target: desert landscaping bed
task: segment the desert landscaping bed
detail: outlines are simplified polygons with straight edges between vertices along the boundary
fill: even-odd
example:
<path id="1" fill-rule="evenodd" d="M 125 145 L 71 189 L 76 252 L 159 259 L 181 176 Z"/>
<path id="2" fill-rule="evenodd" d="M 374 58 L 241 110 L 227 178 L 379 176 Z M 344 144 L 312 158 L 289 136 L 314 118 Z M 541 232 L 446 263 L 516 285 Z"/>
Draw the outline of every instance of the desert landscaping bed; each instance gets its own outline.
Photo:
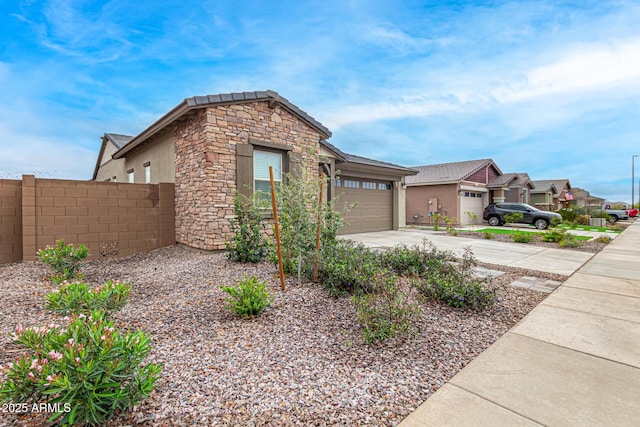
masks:
<path id="1" fill-rule="evenodd" d="M 201 253 L 174 246 L 124 258 L 89 261 L 83 265 L 87 283 L 98 284 L 113 278 L 132 284 L 130 302 L 114 317 L 123 328 L 139 328 L 152 335 L 153 347 L 149 360 L 163 364 L 163 370 L 154 393 L 131 413 L 114 419 L 113 425 L 395 425 L 544 299 L 546 294 L 505 285 L 495 306 L 482 313 L 451 308 L 432 301 L 422 302 L 423 315 L 416 338 L 409 341 L 370 345 L 364 343 L 355 320 L 355 311 L 348 298 L 332 298 L 318 285 L 288 279 L 286 292 L 280 291 L 276 268 L 270 263 L 240 264 L 228 261 L 224 254 Z M 46 277 L 48 270 L 40 263 L 27 262 L 0 266 L 0 283 L 3 299 L 0 309 L 0 365 L 16 358 L 20 351 L 7 336 L 19 326 L 35 326 L 56 320 L 44 309 L 44 295 L 53 288 Z M 275 302 L 258 318 L 240 319 L 223 308 L 221 285 L 232 285 L 246 274 L 257 276 L 268 281 Z M 42 425 L 45 416 L 2 414 L 0 425 Z M 506 268 L 507 273 L 494 280 L 494 285 L 504 285 L 528 272 Z M 564 277 L 543 275 L 556 280 Z"/>

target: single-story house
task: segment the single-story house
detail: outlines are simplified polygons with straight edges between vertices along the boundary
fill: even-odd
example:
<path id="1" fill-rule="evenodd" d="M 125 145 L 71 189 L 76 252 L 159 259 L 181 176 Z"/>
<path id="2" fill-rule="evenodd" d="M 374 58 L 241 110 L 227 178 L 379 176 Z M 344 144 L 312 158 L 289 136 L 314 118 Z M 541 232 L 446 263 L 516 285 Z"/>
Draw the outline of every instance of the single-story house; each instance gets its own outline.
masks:
<path id="1" fill-rule="evenodd" d="M 229 221 L 233 216 L 233 201 L 237 193 L 247 194 L 268 188 L 268 167 L 273 166 L 276 181 L 282 180 L 285 171 L 295 175 L 317 176 L 323 171 L 331 178 L 327 196 L 329 200 L 343 193 L 340 203 L 358 204 L 346 217 L 349 224 L 342 232 L 389 230 L 404 226 L 404 178 L 417 172 L 408 168 L 344 153 L 326 141 L 332 134 L 326 127 L 276 92 L 270 90 L 191 97 L 184 100 L 140 133 L 133 137 L 108 133 L 104 135 L 93 175 L 93 180 L 141 183 L 171 182 L 175 184 L 175 213 L 176 241 L 197 248 L 209 250 L 223 249 L 231 233 Z"/>
<path id="2" fill-rule="evenodd" d="M 558 179 L 554 180 L 534 180 L 533 182 L 534 188 L 531 193 L 531 203 L 535 206 L 541 209 L 556 211 L 565 208 L 572 199 L 573 195 L 570 183 L 568 179 Z"/>
<path id="3" fill-rule="evenodd" d="M 589 191 L 587 190 L 576 187 L 573 187 L 571 191 L 572 195 L 572 198 L 569 202 L 569 207 L 580 207 L 585 208 L 591 206 L 600 206 L 605 203 L 605 199 L 595 196 L 591 195 Z"/>
<path id="4" fill-rule="evenodd" d="M 553 199 L 558 196 L 558 191 L 555 185 L 552 181 L 536 181 L 535 187 L 532 191 L 532 202 L 535 207 L 539 209 L 548 211 L 553 209 L 554 205 Z"/>
<path id="5" fill-rule="evenodd" d="M 415 175 L 406 177 L 406 224 L 431 224 L 433 214 L 437 213 L 448 217 L 458 224 L 481 223 L 484 207 L 490 203 L 504 201 L 504 192 L 508 187 L 509 182 L 494 189 L 489 189 L 487 185 L 503 175 L 493 160 L 489 159 L 474 160 L 413 167 L 419 172 Z M 475 220 L 465 212 L 475 213 Z"/>
<path id="6" fill-rule="evenodd" d="M 531 204 L 531 192 L 534 188 L 531 179 L 527 173 L 505 173 L 491 181 L 487 186 L 493 193 L 495 193 L 494 197 L 498 198 L 501 189 L 504 198 L 504 202 L 522 203 Z"/>

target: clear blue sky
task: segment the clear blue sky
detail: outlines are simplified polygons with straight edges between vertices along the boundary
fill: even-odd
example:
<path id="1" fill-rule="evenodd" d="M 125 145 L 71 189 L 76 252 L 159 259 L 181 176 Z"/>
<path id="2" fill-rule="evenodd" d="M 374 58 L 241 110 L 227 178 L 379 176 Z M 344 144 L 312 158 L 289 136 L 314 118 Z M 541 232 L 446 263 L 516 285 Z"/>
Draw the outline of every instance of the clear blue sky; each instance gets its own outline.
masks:
<path id="1" fill-rule="evenodd" d="M 346 152 L 411 166 L 492 157 L 504 172 L 527 172 L 534 179 L 570 178 L 572 185 L 613 201 L 631 199 L 631 155 L 640 153 L 640 1 L 392 1 L 224 1 L 144 1 L 0 0 L 0 177 L 18 177 L 25 172 L 44 177 L 90 179 L 103 132 L 135 135 L 188 96 L 273 89 L 333 130 L 331 142 Z M 640 158 L 636 159 L 636 182 L 640 176 Z"/>

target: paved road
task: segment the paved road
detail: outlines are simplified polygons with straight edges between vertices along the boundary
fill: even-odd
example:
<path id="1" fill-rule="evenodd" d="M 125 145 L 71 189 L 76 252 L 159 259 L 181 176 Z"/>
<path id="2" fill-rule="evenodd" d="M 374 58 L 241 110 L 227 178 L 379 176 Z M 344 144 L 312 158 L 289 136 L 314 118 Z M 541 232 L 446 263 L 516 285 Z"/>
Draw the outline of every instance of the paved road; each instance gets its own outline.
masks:
<path id="1" fill-rule="evenodd" d="M 440 250 L 450 250 L 461 255 L 466 247 L 470 247 L 478 261 L 482 262 L 566 275 L 571 275 L 595 254 L 571 250 L 547 248 L 538 246 L 503 242 L 481 239 L 473 239 L 451 236 L 426 230 L 408 229 L 403 229 L 396 231 L 388 231 L 352 234 L 341 236 L 362 243 L 369 247 L 391 247 L 400 243 L 415 245 L 422 243 L 425 238 L 433 243 Z"/>

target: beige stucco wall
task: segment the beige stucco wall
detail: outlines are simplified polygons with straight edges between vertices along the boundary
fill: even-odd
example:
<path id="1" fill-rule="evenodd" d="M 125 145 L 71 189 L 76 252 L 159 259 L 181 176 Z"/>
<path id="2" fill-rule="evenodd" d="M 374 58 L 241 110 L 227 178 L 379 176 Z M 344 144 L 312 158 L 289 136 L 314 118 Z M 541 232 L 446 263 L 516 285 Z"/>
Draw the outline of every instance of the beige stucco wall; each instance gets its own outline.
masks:
<path id="1" fill-rule="evenodd" d="M 159 183 L 170 183 L 175 182 L 175 149 L 173 139 L 173 133 L 170 126 L 165 132 L 153 137 L 158 141 L 150 141 L 146 144 L 135 150 L 126 157 L 122 178 L 118 177 L 118 182 L 128 182 L 127 171 L 134 168 L 134 183 L 145 183 L 145 175 L 144 164 L 150 161 L 151 175 L 151 179 L 150 183 L 154 184 Z"/>
<path id="2" fill-rule="evenodd" d="M 458 217 L 459 213 L 459 201 L 458 190 L 459 186 L 457 183 L 449 184 L 414 186 L 408 186 L 406 189 L 406 224 L 431 224 L 431 220 L 428 216 L 428 211 L 436 212 L 449 217 Z M 438 206 L 434 206 L 436 197 Z M 432 204 L 428 204 L 431 199 Z M 414 219 L 414 215 L 419 216 Z"/>
<path id="3" fill-rule="evenodd" d="M 112 155 L 118 150 L 116 148 L 112 143 L 107 141 L 101 160 L 101 163 L 97 172 L 95 181 L 99 181 L 112 180 L 115 175 L 116 181 L 123 182 L 126 176 L 125 169 L 125 159 L 112 159 Z"/>

